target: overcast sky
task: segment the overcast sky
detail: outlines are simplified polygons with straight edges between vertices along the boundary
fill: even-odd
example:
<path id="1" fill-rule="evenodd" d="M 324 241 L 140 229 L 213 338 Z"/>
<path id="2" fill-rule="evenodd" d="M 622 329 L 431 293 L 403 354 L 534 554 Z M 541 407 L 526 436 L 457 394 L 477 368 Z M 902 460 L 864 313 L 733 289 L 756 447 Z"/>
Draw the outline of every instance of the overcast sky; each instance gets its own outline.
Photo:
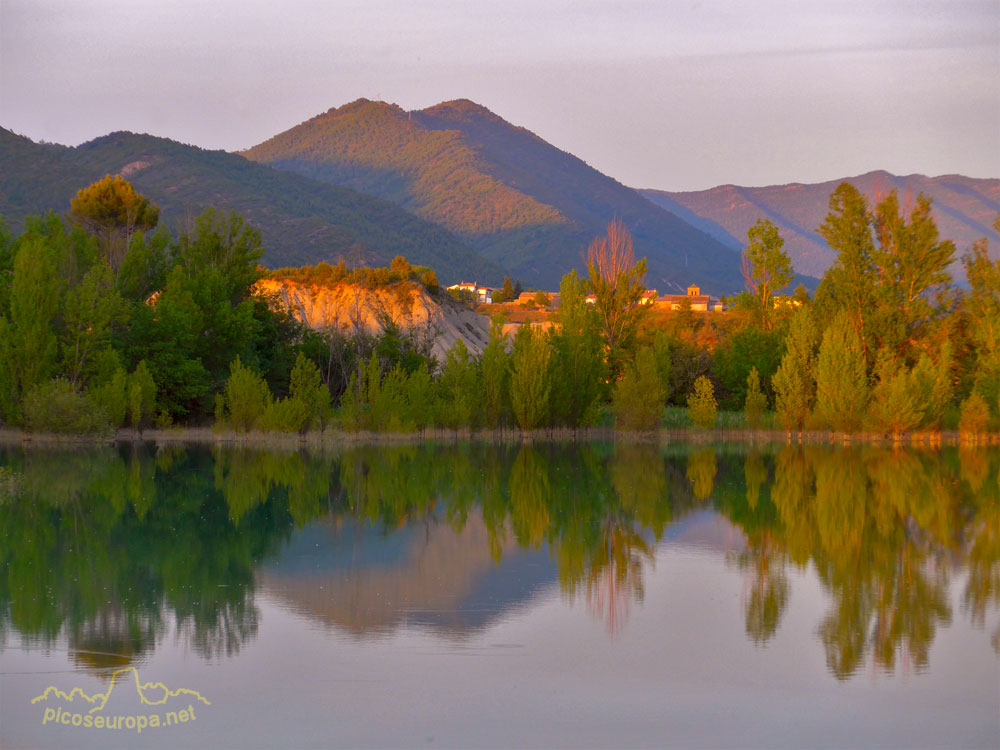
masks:
<path id="1" fill-rule="evenodd" d="M 1000 0 L 615 0 L 0 0 L 0 125 L 32 138 L 74 145 L 114 130 L 146 132 L 205 147 L 231 150 L 249 147 L 317 113 L 360 97 L 379 98 L 413 110 L 454 98 L 470 98 L 628 185 L 677 190 L 701 189 L 724 183 L 751 185 L 821 181 L 871 171 L 1000 177 Z"/>

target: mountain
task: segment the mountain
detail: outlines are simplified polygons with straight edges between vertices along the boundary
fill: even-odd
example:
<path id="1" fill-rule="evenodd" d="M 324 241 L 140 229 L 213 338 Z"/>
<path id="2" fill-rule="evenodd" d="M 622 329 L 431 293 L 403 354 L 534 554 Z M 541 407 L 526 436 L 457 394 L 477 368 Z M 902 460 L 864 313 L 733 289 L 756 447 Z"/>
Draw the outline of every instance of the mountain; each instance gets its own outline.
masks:
<path id="1" fill-rule="evenodd" d="M 648 257 L 647 286 L 675 292 L 693 282 L 716 294 L 742 289 L 739 258 L 733 249 L 525 129 L 510 124 L 484 107 L 467 100 L 446 102 L 424 110 L 407 112 L 395 105 L 361 99 L 312 118 L 242 153 L 249 159 L 337 185 L 343 185 L 390 200 L 421 217 L 450 230 L 485 256 L 508 268 L 525 283 L 553 289 L 572 266 L 583 271 L 585 250 L 593 237 L 604 234 L 608 223 L 617 215 L 634 235 L 637 257 Z"/>
<path id="2" fill-rule="evenodd" d="M 929 177 L 921 175 L 897 176 L 884 171 L 875 171 L 863 175 L 815 184 L 793 184 L 762 187 L 721 186 L 704 191 L 690 192 L 638 191 L 650 200 L 682 217 L 731 247 L 739 249 L 745 245 L 748 230 L 758 218 L 768 218 L 778 226 L 785 241 L 785 249 L 799 273 L 821 276 L 834 260 L 834 254 L 816 230 L 823 222 L 828 211 L 829 196 L 840 183 L 847 181 L 866 194 L 873 205 L 895 188 L 905 211 L 911 209 L 915 197 L 921 193 L 933 199 L 933 213 L 942 237 L 954 241 L 959 257 L 979 238 L 987 237 L 993 247 L 997 247 L 1000 237 L 992 228 L 993 219 L 1000 211 L 1000 179 L 977 179 L 956 175 Z M 961 264 L 956 262 L 952 273 L 962 276 Z"/>
<path id="3" fill-rule="evenodd" d="M 322 183 L 262 165 L 222 151 L 209 151 L 161 138 L 124 132 L 113 133 L 73 148 L 38 143 L 0 128 L 0 213 L 18 230 L 26 215 L 53 210 L 64 213 L 76 191 L 107 174 L 120 174 L 161 208 L 161 223 L 171 229 L 184 225 L 208 206 L 237 211 L 261 231 L 265 248 L 264 263 L 273 267 L 335 261 L 342 255 L 350 265 L 386 265 L 397 255 L 404 255 L 410 262 L 435 268 L 444 283 L 470 278 L 498 285 L 504 274 L 503 268 L 483 258 L 448 231 L 415 216 L 392 203 L 346 188 Z"/>

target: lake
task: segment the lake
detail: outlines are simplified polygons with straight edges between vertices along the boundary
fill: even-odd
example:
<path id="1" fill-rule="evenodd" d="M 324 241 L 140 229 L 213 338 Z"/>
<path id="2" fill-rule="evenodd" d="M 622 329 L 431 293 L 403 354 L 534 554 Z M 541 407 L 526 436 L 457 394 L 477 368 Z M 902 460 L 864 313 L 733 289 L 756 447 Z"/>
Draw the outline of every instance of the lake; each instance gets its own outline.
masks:
<path id="1" fill-rule="evenodd" d="M 124 747 L 287 748 L 366 747 L 1000 747 L 1000 450 L 949 448 L 919 451 L 889 448 L 724 444 L 536 444 L 392 444 L 316 452 L 180 445 L 56 449 L 0 447 L 0 746 L 5 748 Z"/>

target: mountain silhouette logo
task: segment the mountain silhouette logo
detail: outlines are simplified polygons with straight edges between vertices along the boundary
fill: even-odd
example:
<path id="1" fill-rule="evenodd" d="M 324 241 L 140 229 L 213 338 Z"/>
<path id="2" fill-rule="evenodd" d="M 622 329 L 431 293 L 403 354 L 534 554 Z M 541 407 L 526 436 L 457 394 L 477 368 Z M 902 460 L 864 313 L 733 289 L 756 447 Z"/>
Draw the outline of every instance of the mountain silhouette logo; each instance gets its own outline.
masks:
<path id="1" fill-rule="evenodd" d="M 142 704 L 150 706 L 160 706 L 165 704 L 170 697 L 190 696 L 208 706 L 211 702 L 195 690 L 187 688 L 168 689 L 163 682 L 141 682 L 136 667 L 129 666 L 114 671 L 107 690 L 89 695 L 77 686 L 68 693 L 50 685 L 42 694 L 32 699 L 31 704 L 47 701 L 53 697 L 72 703 L 78 698 L 92 705 L 88 713 L 92 714 L 103 710 L 117 682 L 124 679 L 125 673 L 131 673 L 137 693 Z"/>

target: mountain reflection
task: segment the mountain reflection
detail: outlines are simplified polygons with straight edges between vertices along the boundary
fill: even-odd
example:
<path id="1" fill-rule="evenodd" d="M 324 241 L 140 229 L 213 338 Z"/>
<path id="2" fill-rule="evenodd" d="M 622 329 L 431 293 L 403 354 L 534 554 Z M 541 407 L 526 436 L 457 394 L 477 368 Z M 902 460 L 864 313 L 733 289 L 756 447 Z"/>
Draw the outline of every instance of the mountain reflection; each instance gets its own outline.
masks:
<path id="1" fill-rule="evenodd" d="M 979 628 L 1000 602 L 1000 452 L 990 449 L 923 452 L 870 447 L 557 444 L 363 446 L 327 453 L 177 446 L 63 451 L 34 449 L 0 452 L 5 479 L 0 497 L 0 534 L 5 575 L 0 581 L 0 636 L 16 633 L 27 644 L 49 647 L 65 641 L 79 667 L 100 674 L 143 659 L 172 632 L 205 658 L 231 657 L 258 634 L 260 593 L 328 627 L 363 639 L 415 624 L 457 639 L 480 630 L 555 585 L 570 604 L 580 600 L 613 636 L 625 626 L 632 607 L 641 602 L 658 545 L 693 512 L 716 514 L 744 537 L 721 551 L 743 578 L 743 616 L 749 641 L 763 648 L 775 637 L 794 594 L 788 569 L 814 570 L 829 598 L 829 609 L 816 615 L 816 634 L 832 674 L 843 680 L 863 668 L 924 670 L 938 628 L 951 622 L 950 580 L 964 578 L 961 613 Z M 1000 631 L 985 637 L 1000 652 Z"/>

